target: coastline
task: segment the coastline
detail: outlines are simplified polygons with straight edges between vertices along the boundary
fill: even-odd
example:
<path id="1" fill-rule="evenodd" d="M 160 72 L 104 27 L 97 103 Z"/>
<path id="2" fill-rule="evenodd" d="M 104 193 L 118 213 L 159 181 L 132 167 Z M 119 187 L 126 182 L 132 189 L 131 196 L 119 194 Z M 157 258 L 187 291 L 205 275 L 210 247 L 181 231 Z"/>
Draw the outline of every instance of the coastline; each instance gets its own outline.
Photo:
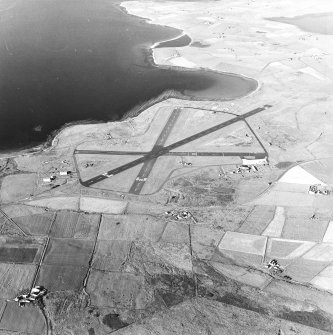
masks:
<path id="1" fill-rule="evenodd" d="M 169 39 L 156 42 L 151 46 L 151 49 L 157 48 L 160 44 L 167 42 L 170 42 L 178 39 L 186 35 L 185 32 L 183 32 L 178 36 L 177 36 L 174 38 Z"/>
<path id="2" fill-rule="evenodd" d="M 177 27 L 160 24 L 152 19 L 145 17 L 141 17 L 129 12 L 123 3 L 127 3 L 127 1 L 122 1 L 118 3 L 115 3 L 115 7 L 129 15 L 137 17 L 149 24 L 175 28 L 181 31 L 181 33 L 173 38 L 159 41 L 146 48 L 147 53 L 145 57 L 150 66 L 159 68 L 160 69 L 181 71 L 188 72 L 196 72 L 200 71 L 207 72 L 211 72 L 215 74 L 231 76 L 248 80 L 254 81 L 256 85 L 255 89 L 251 91 L 247 94 L 232 98 L 210 98 L 198 97 L 187 95 L 177 91 L 164 91 L 159 96 L 149 99 L 138 106 L 138 105 L 125 112 L 121 119 L 113 122 L 122 122 L 129 118 L 133 118 L 141 113 L 146 109 L 158 103 L 168 99 L 173 98 L 190 101 L 234 101 L 252 95 L 258 91 L 261 87 L 260 82 L 250 77 L 243 74 L 216 70 L 208 67 L 191 67 L 172 65 L 167 65 L 163 64 L 157 60 L 154 52 L 158 46 L 162 43 L 176 40 L 186 35 L 193 41 L 193 40 L 189 33 Z M 99 124 L 98 123 L 104 124 L 113 121 L 80 120 L 67 123 L 50 133 L 45 142 L 27 149 L 20 149 L 5 153 L 0 153 L 0 159 L 4 159 L 16 157 L 22 155 L 37 154 L 56 146 L 57 139 L 64 129 L 65 129 L 79 125 Z"/>

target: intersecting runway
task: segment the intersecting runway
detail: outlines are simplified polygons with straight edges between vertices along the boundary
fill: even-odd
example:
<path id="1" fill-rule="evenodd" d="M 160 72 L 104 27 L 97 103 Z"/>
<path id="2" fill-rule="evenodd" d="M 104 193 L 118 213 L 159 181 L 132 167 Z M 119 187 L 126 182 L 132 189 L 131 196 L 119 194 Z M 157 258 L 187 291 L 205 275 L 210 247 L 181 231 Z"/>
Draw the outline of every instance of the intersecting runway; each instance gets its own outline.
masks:
<path id="1" fill-rule="evenodd" d="M 105 173 L 84 181 L 80 179 L 80 183 L 84 186 L 88 187 L 107 178 L 111 177 L 124 171 L 143 163 L 142 167 L 130 189 L 129 193 L 135 194 L 139 194 L 143 187 L 158 157 L 165 155 L 178 156 L 253 156 L 256 158 L 262 158 L 267 155 L 266 151 L 264 149 L 264 153 L 238 152 L 170 152 L 173 150 L 195 140 L 219 130 L 240 121 L 245 121 L 246 118 L 256 114 L 268 108 L 273 107 L 270 105 L 266 105 L 252 110 L 242 115 L 238 115 L 233 118 L 178 141 L 164 147 L 164 145 L 169 136 L 181 113 L 181 109 L 179 108 L 174 109 L 159 136 L 150 152 L 120 151 L 74 150 L 74 159 L 76 154 L 95 154 L 118 155 L 142 155 L 144 156 L 111 170 Z"/>

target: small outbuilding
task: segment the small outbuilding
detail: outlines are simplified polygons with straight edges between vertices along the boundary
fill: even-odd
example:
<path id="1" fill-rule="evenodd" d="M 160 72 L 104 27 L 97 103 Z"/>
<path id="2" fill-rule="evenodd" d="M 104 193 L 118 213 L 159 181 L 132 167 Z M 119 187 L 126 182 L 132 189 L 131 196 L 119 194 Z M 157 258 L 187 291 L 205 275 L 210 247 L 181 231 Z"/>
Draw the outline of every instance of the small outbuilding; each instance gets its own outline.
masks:
<path id="1" fill-rule="evenodd" d="M 67 176 L 71 174 L 71 171 L 61 171 L 59 172 L 60 176 Z"/>
<path id="2" fill-rule="evenodd" d="M 56 177 L 55 176 L 51 176 L 49 177 L 43 178 L 43 182 L 45 183 L 49 183 L 53 181 L 53 179 L 54 181 Z"/>

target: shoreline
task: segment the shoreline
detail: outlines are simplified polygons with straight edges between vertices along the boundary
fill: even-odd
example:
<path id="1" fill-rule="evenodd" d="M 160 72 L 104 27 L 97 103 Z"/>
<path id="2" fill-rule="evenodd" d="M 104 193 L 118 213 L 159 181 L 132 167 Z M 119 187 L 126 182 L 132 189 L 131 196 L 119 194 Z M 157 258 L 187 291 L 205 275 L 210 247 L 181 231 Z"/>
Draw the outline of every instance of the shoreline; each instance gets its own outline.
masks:
<path id="1" fill-rule="evenodd" d="M 183 30 L 182 33 L 178 36 L 177 36 L 174 38 L 169 39 L 157 42 L 154 43 L 151 47 L 152 49 L 156 48 L 163 43 L 167 42 L 171 42 L 172 41 L 177 40 L 186 35 L 190 38 Z M 190 45 L 189 43 L 188 45 Z M 192 42 L 192 39 L 191 40 Z"/>
<path id="2" fill-rule="evenodd" d="M 248 80 L 254 81 L 256 85 L 255 89 L 245 95 L 233 98 L 221 98 L 219 99 L 190 96 L 178 91 L 174 91 L 170 94 L 169 90 L 163 92 L 159 95 L 148 100 L 139 105 L 135 106 L 123 114 L 123 115 L 119 120 L 115 121 L 82 120 L 79 120 L 67 123 L 56 129 L 49 134 L 45 142 L 27 149 L 19 149 L 16 151 L 10 151 L 8 154 L 0 152 L 0 159 L 4 159 L 13 158 L 22 155 L 37 154 L 56 146 L 55 142 L 63 130 L 77 125 L 105 123 L 112 122 L 122 122 L 139 115 L 146 109 L 158 103 L 168 99 L 173 98 L 190 101 L 233 101 L 255 94 L 261 87 L 260 82 L 255 79 L 239 73 L 219 71 L 203 67 L 188 67 L 182 66 L 157 64 L 154 54 L 154 50 L 159 44 L 170 41 L 176 40 L 186 35 L 193 41 L 192 37 L 183 30 L 176 27 L 155 23 L 152 19 L 138 16 L 128 12 L 127 8 L 122 4 L 128 1 L 123 1 L 115 3 L 115 7 L 126 13 L 126 15 L 134 16 L 149 24 L 175 28 L 181 31 L 181 33 L 173 38 L 156 42 L 150 46 L 145 47 L 147 54 L 144 56 L 149 65 L 160 69 L 191 72 L 203 71 L 204 72 L 211 72 L 215 74 L 231 76 Z"/>

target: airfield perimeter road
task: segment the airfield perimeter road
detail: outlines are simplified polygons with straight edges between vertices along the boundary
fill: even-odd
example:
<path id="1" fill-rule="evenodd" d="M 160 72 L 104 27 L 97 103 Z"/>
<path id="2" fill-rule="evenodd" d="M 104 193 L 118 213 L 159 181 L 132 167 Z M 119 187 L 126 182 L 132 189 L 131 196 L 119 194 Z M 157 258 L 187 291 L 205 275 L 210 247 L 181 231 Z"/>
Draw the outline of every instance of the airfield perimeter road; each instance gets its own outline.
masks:
<path id="1" fill-rule="evenodd" d="M 237 116 L 229 120 L 190 136 L 165 147 L 163 146 L 169 135 L 182 110 L 178 108 L 173 111 L 155 144 L 152 150 L 144 155 L 144 156 L 111 170 L 104 174 L 92 178 L 86 181 L 80 180 L 80 183 L 84 186 L 88 187 L 109 177 L 124 171 L 140 164 L 145 163 L 141 169 L 137 177 L 130 190 L 130 193 L 139 194 L 157 158 L 163 155 L 170 154 L 174 155 L 170 151 L 175 149 L 197 139 L 216 131 L 256 114 L 268 108 L 273 107 L 270 105 L 266 105 L 252 110 L 242 115 Z M 75 150 L 73 154 L 86 153 L 103 154 L 103 152 L 104 151 L 80 150 Z M 239 156 L 245 153 L 234 153 Z M 228 156 L 228 153 L 223 153 L 223 155 Z M 258 154 L 253 153 L 256 158 Z M 211 154 L 215 156 L 215 153 L 209 153 Z M 263 154 L 259 154 L 261 158 Z M 136 155 L 140 154 L 138 151 Z M 104 152 L 105 154 L 110 152 Z M 249 156 L 249 153 L 245 154 Z"/>

